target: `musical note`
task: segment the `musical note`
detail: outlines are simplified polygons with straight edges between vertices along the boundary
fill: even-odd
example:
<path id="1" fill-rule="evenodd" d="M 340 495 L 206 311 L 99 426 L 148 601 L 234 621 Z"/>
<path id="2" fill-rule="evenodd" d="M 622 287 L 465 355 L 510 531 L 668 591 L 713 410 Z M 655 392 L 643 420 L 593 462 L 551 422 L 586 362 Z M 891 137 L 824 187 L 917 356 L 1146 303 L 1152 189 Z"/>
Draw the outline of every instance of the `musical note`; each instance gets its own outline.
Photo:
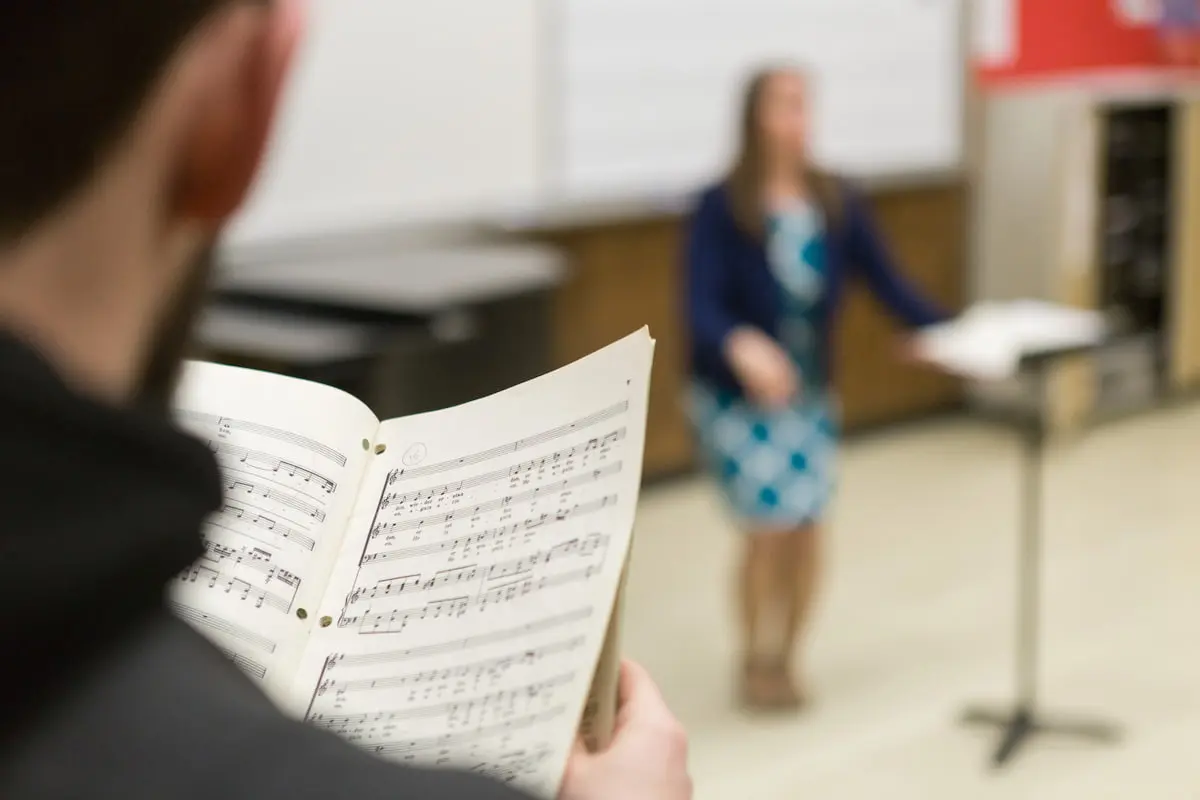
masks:
<path id="1" fill-rule="evenodd" d="M 527 533 L 575 519 L 580 516 L 597 512 L 616 504 L 616 495 L 607 495 L 596 500 L 578 505 L 568 510 L 552 514 L 546 513 L 509 525 L 434 543 L 392 550 L 383 550 L 363 555 L 362 564 L 414 558 L 500 542 L 519 533 Z M 373 529 L 373 534 L 378 535 L 382 530 Z"/>
<path id="2" fill-rule="evenodd" d="M 205 550 L 205 558 L 216 562 L 231 561 L 238 565 L 243 565 L 262 572 L 266 572 L 272 569 L 271 565 L 273 557 L 272 553 L 259 547 L 244 546 L 238 547 L 231 547 L 202 536 L 202 544 Z"/>
<path id="3" fill-rule="evenodd" d="M 440 750 L 462 749 L 465 745 L 489 739 L 499 738 L 552 720 L 566 713 L 566 706 L 557 706 L 549 710 L 499 724 L 482 727 L 472 731 L 458 734 L 449 734 L 420 738 L 403 739 L 386 744 L 378 745 L 372 748 L 375 754 L 397 756 L 433 749 Z"/>
<path id="4" fill-rule="evenodd" d="M 218 430 L 228 435 L 236 430 L 267 437 L 302 448 L 329 460 L 339 467 L 346 467 L 347 457 L 333 448 L 313 439 L 294 432 L 267 425 L 245 420 L 241 420 L 184 408 L 176 411 L 179 417 L 200 427 L 214 426 Z"/>
<path id="5" fill-rule="evenodd" d="M 217 512 L 217 516 L 224 516 L 236 521 L 241 521 L 271 535 L 277 536 L 306 550 L 313 551 L 316 545 L 316 539 L 264 514 L 251 512 L 244 506 L 227 500 Z"/>
<path id="6" fill-rule="evenodd" d="M 226 491 L 236 496 L 242 495 L 274 501 L 282 505 L 296 510 L 319 521 L 324 521 L 326 517 L 324 510 L 320 507 L 304 501 L 291 492 L 268 488 L 249 481 L 234 479 L 226 479 L 223 484 Z"/>
<path id="7" fill-rule="evenodd" d="M 226 472 L 237 471 L 239 465 L 290 478 L 299 478 L 301 484 L 311 484 L 320 491 L 326 494 L 332 494 L 337 488 L 336 482 L 312 470 L 303 467 L 266 452 L 238 446 L 217 440 L 209 439 L 208 444 L 218 458 L 218 461 Z"/>
<path id="8" fill-rule="evenodd" d="M 440 497 L 520 477 L 536 470 L 554 466 L 575 457 L 622 441 L 626 434 L 626 429 L 622 427 L 602 437 L 593 438 L 586 443 L 566 448 L 536 459 L 526 461 L 513 466 L 479 474 L 453 483 L 444 484 L 406 493 L 386 493 L 382 502 L 384 507 L 394 504 L 406 504 Z"/>
<path id="9" fill-rule="evenodd" d="M 386 723 L 425 717 L 448 716 L 460 711 L 506 703 L 524 697 L 536 697 L 545 692 L 570 683 L 575 677 L 575 672 L 565 672 L 551 677 L 495 692 L 444 703 L 387 711 L 377 711 L 343 715 L 321 714 L 309 718 L 309 722 L 319 727 L 331 730 L 337 728 L 344 729 L 352 725 L 367 723 Z"/>
<path id="10" fill-rule="evenodd" d="M 204 585 L 208 588 L 236 595 L 243 601 L 253 601 L 257 608 L 267 607 L 276 609 L 284 613 L 290 612 L 302 580 L 288 571 L 269 566 L 259 570 L 263 578 L 262 583 L 239 576 L 218 566 L 210 566 L 201 561 L 181 573 L 179 577 L 182 582 Z M 272 581 L 282 584 L 291 590 L 285 596 L 271 591 L 268 587 Z M 260 566 L 251 564 L 252 569 Z"/>
<path id="11" fill-rule="evenodd" d="M 400 576 L 377 581 L 374 586 L 356 588 L 347 599 L 350 604 L 363 600 L 432 591 L 448 586 L 473 581 L 481 575 L 491 580 L 525 573 L 556 558 L 568 555 L 591 556 L 597 547 L 607 543 L 607 536 L 598 533 L 589 535 L 586 539 L 573 539 L 509 562 L 494 564 L 482 571 L 478 564 L 443 570 L 428 579 L 422 580 L 421 574 Z"/>
<path id="12" fill-rule="evenodd" d="M 599 424 L 620 417 L 629 411 L 629 401 L 622 401 L 599 412 L 544 432 L 503 445 L 456 459 L 420 467 L 393 470 L 389 475 L 388 481 L 389 486 L 400 480 L 411 480 L 443 473 L 486 462 L 571 435 Z"/>
<path id="13" fill-rule="evenodd" d="M 387 611 L 372 612 L 369 607 L 362 614 L 344 615 L 338 621 L 340 627 L 359 626 L 359 632 L 365 634 L 399 633 L 404 631 L 408 622 L 416 620 L 437 620 L 445 616 L 461 616 L 473 609 L 482 610 L 532 594 L 576 582 L 585 581 L 596 573 L 595 567 L 590 567 L 541 576 L 528 576 L 502 585 L 491 587 L 473 597 L 460 596 L 432 602 L 420 607 L 391 609 Z"/>
<path id="14" fill-rule="evenodd" d="M 523 665 L 532 665 L 542 659 L 573 651 L 583 646 L 586 640 L 577 636 L 515 653 L 509 653 L 496 657 L 429 670 L 375 678 L 341 681 L 336 678 L 327 679 L 318 688 L 318 695 L 333 691 L 343 694 L 352 692 L 390 689 L 462 679 L 479 679 L 489 675 L 498 675 Z"/>
<path id="15" fill-rule="evenodd" d="M 332 671 L 336 666 L 353 667 L 378 666 L 443 655 L 454 654 L 471 649 L 530 639 L 563 627 L 573 627 L 581 623 L 585 623 L 594 616 L 594 609 L 589 606 L 532 621 L 515 627 L 469 636 L 462 639 L 431 643 L 426 645 L 395 651 L 374 651 L 351 654 L 347 653 L 332 653 L 326 657 L 323 671 Z"/>
<path id="16" fill-rule="evenodd" d="M 581 475 L 552 482 L 515 495 L 497 497 L 460 511 L 452 511 L 442 514 L 377 524 L 372 530 L 373 536 L 399 531 L 418 529 L 433 525 L 448 523 L 456 519 L 477 517 L 489 512 L 556 494 L 597 482 L 618 475 L 622 466 L 620 461 Z M 386 494 L 381 502 L 382 507 L 387 508 Z"/>

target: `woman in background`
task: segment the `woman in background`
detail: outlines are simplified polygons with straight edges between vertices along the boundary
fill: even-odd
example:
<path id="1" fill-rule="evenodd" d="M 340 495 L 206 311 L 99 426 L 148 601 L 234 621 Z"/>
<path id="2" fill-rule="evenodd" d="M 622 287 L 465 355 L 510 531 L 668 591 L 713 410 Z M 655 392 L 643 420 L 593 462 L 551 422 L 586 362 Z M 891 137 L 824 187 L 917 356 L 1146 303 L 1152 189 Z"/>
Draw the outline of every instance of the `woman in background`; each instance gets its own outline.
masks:
<path id="1" fill-rule="evenodd" d="M 861 199 L 838 180 L 815 169 L 808 159 L 808 83 L 800 69 L 771 67 L 754 76 L 747 87 L 742 109 L 740 153 L 724 181 L 703 191 L 691 222 L 687 248 L 688 304 L 693 373 L 693 417 L 699 444 L 747 538 L 739 590 L 743 640 L 742 702 L 753 709 L 796 709 L 807 699 L 792 661 L 818 583 L 818 534 L 834 487 L 834 461 L 838 440 L 838 405 L 831 381 L 831 338 L 847 278 L 862 276 L 880 300 L 905 323 L 921 327 L 942 317 L 900 279 Z"/>

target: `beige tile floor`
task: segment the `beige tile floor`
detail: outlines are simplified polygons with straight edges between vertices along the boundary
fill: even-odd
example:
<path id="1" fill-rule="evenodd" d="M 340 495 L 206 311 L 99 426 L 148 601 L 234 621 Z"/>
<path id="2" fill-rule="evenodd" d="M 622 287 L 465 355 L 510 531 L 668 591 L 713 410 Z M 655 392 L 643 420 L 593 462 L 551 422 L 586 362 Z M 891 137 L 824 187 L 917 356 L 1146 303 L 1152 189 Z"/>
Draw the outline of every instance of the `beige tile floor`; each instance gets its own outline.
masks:
<path id="1" fill-rule="evenodd" d="M 697 479 L 645 492 L 627 608 L 626 650 L 649 666 L 691 734 L 693 767 L 699 800 L 817 798 L 906 800 L 1129 798 L 1200 798 L 1200 406 L 1161 412 L 1106 426 L 1057 448 L 1048 466 L 1043 696 L 1048 710 L 1098 715 L 1123 722 L 1126 740 L 1112 748 L 1049 739 L 1035 740 L 1003 774 L 983 769 L 994 737 L 959 727 L 955 718 L 967 700 L 1005 700 L 1010 690 L 1019 463 L 1017 446 L 1005 431 L 964 419 L 856 442 L 846 449 L 830 540 L 828 586 L 810 650 L 811 676 L 818 704 L 802 718 L 768 721 L 744 717 L 732 705 L 734 631 L 728 598 L 737 538 L 709 485 Z"/>

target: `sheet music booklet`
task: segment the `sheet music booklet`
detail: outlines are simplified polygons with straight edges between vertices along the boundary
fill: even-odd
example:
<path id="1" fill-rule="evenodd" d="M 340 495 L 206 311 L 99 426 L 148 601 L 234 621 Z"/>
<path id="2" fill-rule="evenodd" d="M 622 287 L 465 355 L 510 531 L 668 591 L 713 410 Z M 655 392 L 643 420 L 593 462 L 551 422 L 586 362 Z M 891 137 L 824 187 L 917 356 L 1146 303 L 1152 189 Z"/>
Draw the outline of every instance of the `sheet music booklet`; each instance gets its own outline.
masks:
<path id="1" fill-rule="evenodd" d="M 172 611 L 212 640 L 287 711 L 383 757 L 424 766 L 449 766 L 479 771 L 544 796 L 555 796 L 577 732 L 601 745 L 610 733 L 616 705 L 618 600 L 627 562 L 640 481 L 653 342 L 644 329 L 575 364 L 489 398 L 447 410 L 381 422 L 359 400 L 329 387 L 260 372 L 196 362 L 188 365 L 176 402 L 178 421 L 212 448 L 222 469 L 225 500 L 204 529 L 204 556 L 170 587 Z"/>

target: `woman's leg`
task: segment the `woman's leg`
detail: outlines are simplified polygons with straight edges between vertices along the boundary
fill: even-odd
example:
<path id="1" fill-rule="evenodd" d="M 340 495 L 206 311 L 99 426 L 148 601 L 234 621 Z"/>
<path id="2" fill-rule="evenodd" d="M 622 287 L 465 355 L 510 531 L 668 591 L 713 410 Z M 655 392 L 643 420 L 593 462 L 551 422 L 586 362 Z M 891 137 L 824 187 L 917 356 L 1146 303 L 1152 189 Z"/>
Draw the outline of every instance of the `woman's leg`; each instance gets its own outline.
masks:
<path id="1" fill-rule="evenodd" d="M 739 577 L 738 588 L 742 630 L 743 665 L 742 692 L 744 702 L 754 708 L 776 708 L 794 704 L 780 683 L 778 666 L 781 662 L 781 648 L 787 640 L 783 627 L 788 618 L 789 597 L 793 594 L 791 586 L 781 586 L 779 578 L 780 562 L 789 558 L 792 533 L 775 530 L 751 530 L 746 535 L 744 556 Z"/>
<path id="2" fill-rule="evenodd" d="M 746 544 L 739 580 L 739 606 L 743 634 L 742 649 L 747 661 L 761 659 L 769 655 L 772 649 L 769 640 L 770 620 L 777 612 L 775 572 L 775 559 L 783 544 L 783 534 L 751 531 L 745 538 Z"/>
<path id="3" fill-rule="evenodd" d="M 796 677 L 800 677 L 803 688 L 803 668 L 795 672 L 793 665 L 798 648 L 802 648 L 819 582 L 820 572 L 820 530 L 817 524 L 809 523 L 787 534 L 785 552 L 778 562 L 776 569 L 784 606 L 784 638 L 780 663 L 789 684 Z M 797 694 L 797 700 L 803 701 L 805 692 L 802 687 Z"/>

